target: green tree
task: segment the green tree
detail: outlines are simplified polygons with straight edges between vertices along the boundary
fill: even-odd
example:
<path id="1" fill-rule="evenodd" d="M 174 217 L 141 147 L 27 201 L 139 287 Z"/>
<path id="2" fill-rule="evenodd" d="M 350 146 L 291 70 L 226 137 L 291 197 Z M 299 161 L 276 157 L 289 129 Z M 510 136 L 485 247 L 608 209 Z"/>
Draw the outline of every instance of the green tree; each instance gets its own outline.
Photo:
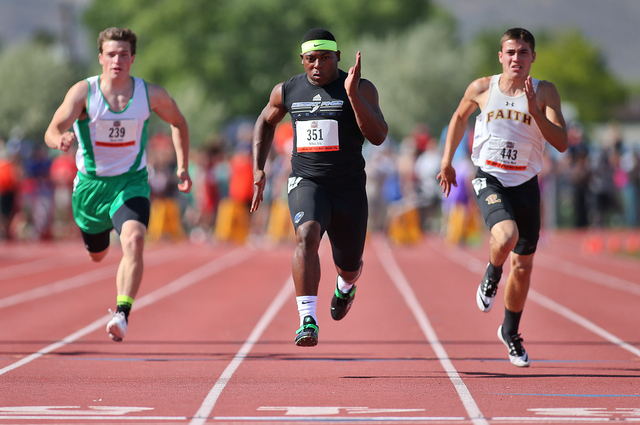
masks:
<path id="1" fill-rule="evenodd" d="M 536 39 L 536 60 L 532 67 L 531 74 L 536 78 L 553 82 L 556 86 L 564 103 L 571 104 L 578 112 L 578 119 L 586 123 L 599 122 L 609 120 L 626 99 L 626 88 L 607 68 L 606 63 L 599 48 L 584 37 L 579 30 L 568 30 L 563 32 L 552 32 L 546 31 L 534 32 Z M 475 47 L 483 52 L 483 58 L 477 66 L 476 77 L 500 73 L 502 69 L 498 61 L 499 41 L 503 32 L 485 32 L 476 39 Z"/>
<path id="2" fill-rule="evenodd" d="M 362 52 L 363 62 L 363 77 L 371 79 L 378 89 L 381 109 L 390 128 L 390 134 L 396 141 L 411 133 L 416 123 L 426 123 L 436 137 L 448 123 L 472 77 L 472 68 L 467 64 L 474 63 L 476 52 L 457 43 L 454 27 L 445 21 L 439 21 L 416 25 L 404 33 L 391 35 L 381 41 L 368 36 L 357 43 Z M 342 61 L 353 61 L 353 57 L 342 55 Z"/>
<path id="3" fill-rule="evenodd" d="M 274 85 L 302 71 L 298 55 L 301 38 L 312 27 L 325 27 L 335 34 L 341 47 L 364 35 L 370 35 L 380 39 L 442 14 L 429 0 L 407 0 L 400 2 L 393 0 L 325 0 L 322 4 L 284 0 L 192 0 L 186 1 L 164 0 L 95 0 L 87 11 L 85 20 L 95 37 L 103 29 L 111 26 L 128 27 L 135 31 L 139 38 L 137 57 L 133 73 L 151 82 L 165 86 L 176 100 L 190 123 L 194 144 L 198 144 L 212 133 L 218 132 L 225 121 L 238 115 L 257 116 L 263 108 Z"/>
<path id="4" fill-rule="evenodd" d="M 0 57 L 0 81 L 2 81 L 2 90 L 0 90 L 0 137 L 7 139 L 14 130 L 19 130 L 27 138 L 37 142 L 42 141 L 47 127 L 55 111 L 64 98 L 66 92 L 72 84 L 76 82 L 78 74 L 74 66 L 69 64 L 62 52 L 52 44 L 34 41 L 15 45 L 1 52 Z"/>

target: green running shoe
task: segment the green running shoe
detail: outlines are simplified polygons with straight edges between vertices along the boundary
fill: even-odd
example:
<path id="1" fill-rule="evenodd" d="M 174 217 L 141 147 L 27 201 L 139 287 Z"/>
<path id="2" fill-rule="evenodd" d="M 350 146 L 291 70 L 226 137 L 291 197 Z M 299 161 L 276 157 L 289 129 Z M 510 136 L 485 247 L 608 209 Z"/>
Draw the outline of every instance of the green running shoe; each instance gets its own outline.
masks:
<path id="1" fill-rule="evenodd" d="M 307 347 L 312 347 L 317 345 L 318 341 L 318 337 L 319 329 L 315 321 L 312 316 L 305 316 L 303 320 L 303 324 L 296 332 L 295 344 L 298 346 Z"/>

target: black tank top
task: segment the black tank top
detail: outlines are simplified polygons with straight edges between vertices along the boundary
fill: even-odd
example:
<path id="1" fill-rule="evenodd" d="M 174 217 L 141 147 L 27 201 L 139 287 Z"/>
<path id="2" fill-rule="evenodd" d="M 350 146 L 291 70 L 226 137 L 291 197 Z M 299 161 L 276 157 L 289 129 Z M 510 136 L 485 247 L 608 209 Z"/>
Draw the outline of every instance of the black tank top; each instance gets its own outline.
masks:
<path id="1" fill-rule="evenodd" d="M 364 137 L 357 124 L 355 115 L 343 85 L 348 73 L 340 70 L 338 79 L 322 87 L 310 83 L 305 73 L 294 76 L 283 84 L 282 91 L 283 103 L 291 115 L 294 133 L 293 149 L 291 162 L 292 166 L 292 175 L 310 179 L 323 183 L 362 184 L 366 179 L 364 171 L 365 162 L 362 153 Z M 323 142 L 332 145 L 328 139 L 336 137 L 327 137 L 331 127 L 334 131 L 337 124 L 337 146 L 322 146 Z M 321 146 L 314 149 L 314 143 Z"/>

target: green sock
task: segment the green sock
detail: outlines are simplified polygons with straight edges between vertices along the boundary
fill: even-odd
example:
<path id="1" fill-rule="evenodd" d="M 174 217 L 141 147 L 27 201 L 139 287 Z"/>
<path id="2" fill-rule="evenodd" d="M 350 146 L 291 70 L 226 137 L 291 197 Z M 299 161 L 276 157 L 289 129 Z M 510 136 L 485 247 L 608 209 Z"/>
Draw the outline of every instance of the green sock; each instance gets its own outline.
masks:
<path id="1" fill-rule="evenodd" d="M 133 298 L 125 295 L 118 295 L 117 298 L 117 305 L 116 312 L 123 312 L 128 323 L 128 317 L 133 304 L 134 300 Z"/>

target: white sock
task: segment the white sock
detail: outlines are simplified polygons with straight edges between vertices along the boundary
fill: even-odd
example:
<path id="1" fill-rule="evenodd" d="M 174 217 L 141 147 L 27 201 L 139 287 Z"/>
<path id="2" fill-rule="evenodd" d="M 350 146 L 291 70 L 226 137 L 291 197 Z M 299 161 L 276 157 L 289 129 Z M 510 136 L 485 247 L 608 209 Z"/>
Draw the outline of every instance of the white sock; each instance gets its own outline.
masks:
<path id="1" fill-rule="evenodd" d="M 339 291 L 345 294 L 349 292 L 352 288 L 355 285 L 352 283 L 348 283 L 344 281 L 342 277 L 338 274 L 337 281 L 337 286 Z"/>
<path id="2" fill-rule="evenodd" d="M 303 320 L 305 316 L 311 316 L 318 325 L 318 321 L 316 315 L 317 296 L 297 296 L 296 299 L 300 320 L 300 326 L 304 325 L 303 324 Z"/>

